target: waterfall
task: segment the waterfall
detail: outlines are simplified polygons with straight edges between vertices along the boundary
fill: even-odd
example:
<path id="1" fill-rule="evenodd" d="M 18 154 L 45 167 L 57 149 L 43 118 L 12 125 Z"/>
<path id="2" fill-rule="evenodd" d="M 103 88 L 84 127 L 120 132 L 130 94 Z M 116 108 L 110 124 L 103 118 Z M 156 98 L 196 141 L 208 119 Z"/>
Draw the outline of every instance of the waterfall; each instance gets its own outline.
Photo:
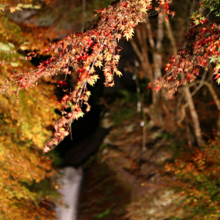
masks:
<path id="1" fill-rule="evenodd" d="M 77 218 L 77 211 L 78 199 L 81 181 L 82 181 L 83 172 L 81 167 L 77 168 L 70 167 L 66 167 L 62 169 L 63 176 L 61 177 L 60 182 L 61 187 L 59 191 L 62 195 L 62 200 L 64 204 L 65 205 L 58 205 L 56 208 L 56 212 L 57 220 L 76 220 Z"/>
<path id="2" fill-rule="evenodd" d="M 100 124 L 103 126 L 98 128 L 91 136 L 87 138 L 77 145 L 69 149 L 65 154 L 64 161 L 62 165 L 65 167 L 60 172 L 64 174 L 60 179 L 60 184 L 61 188 L 58 190 L 62 195 L 62 200 L 65 205 L 58 205 L 56 208 L 56 212 L 57 220 L 77 220 L 77 209 L 79 192 L 83 174 L 81 166 L 84 162 L 88 160 L 88 158 L 98 150 L 103 140 L 110 130 L 109 127 L 112 125 L 106 120 Z M 73 168 L 78 166 L 80 168 Z"/>

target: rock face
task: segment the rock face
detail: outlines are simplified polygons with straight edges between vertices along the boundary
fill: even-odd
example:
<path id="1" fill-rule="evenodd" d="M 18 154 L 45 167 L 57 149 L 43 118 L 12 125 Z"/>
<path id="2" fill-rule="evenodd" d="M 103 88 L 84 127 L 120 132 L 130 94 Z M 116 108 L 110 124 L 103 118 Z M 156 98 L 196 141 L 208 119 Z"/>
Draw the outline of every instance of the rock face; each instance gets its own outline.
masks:
<path id="1" fill-rule="evenodd" d="M 161 220 L 168 219 L 176 210 L 176 206 L 172 204 L 176 198 L 174 192 L 167 188 L 163 187 L 164 183 L 163 174 L 163 165 L 169 157 L 169 153 L 167 147 L 170 143 L 165 137 L 165 131 L 158 128 L 152 128 L 148 130 L 146 134 L 147 138 L 145 149 L 145 151 L 142 150 L 142 138 L 143 132 L 139 125 L 138 120 L 132 124 L 129 124 L 129 128 L 132 127 L 132 129 L 127 129 L 128 125 L 125 123 L 117 128 L 112 129 L 110 133 L 105 140 L 108 140 L 105 148 L 100 151 L 99 158 L 102 162 L 107 164 L 109 168 L 115 171 L 120 182 L 130 189 L 131 199 L 130 204 L 127 205 L 127 213 L 124 217 L 124 219 L 135 220 Z"/>
<path id="2" fill-rule="evenodd" d="M 143 130 L 137 117 L 123 122 L 119 125 L 112 128 L 108 135 L 104 139 L 103 144 L 96 155 L 86 164 L 87 174 L 85 175 L 86 181 L 83 187 L 83 198 L 80 198 L 79 211 L 79 220 L 86 220 L 95 219 L 102 216 L 102 219 L 109 220 L 161 220 L 167 219 L 174 214 L 181 215 L 181 210 L 177 210 L 177 205 L 178 199 L 173 191 L 165 187 L 163 166 L 170 157 L 168 146 L 172 145 L 172 141 L 167 136 L 166 131 L 154 126 L 148 126 L 146 133 L 146 143 L 144 152 L 142 146 Z M 117 189 L 116 185 L 120 185 L 120 190 Z M 119 197 L 122 198 L 119 202 Z"/>
<path id="3" fill-rule="evenodd" d="M 56 214 L 57 220 L 76 220 L 77 218 L 77 212 L 78 198 L 80 189 L 80 185 L 82 180 L 83 173 L 82 170 L 81 166 L 77 169 L 72 167 L 66 167 L 60 172 L 62 172 L 64 176 L 60 179 L 60 183 L 61 187 L 58 191 L 62 194 L 62 198 L 63 204 L 57 206 L 56 209 Z"/>

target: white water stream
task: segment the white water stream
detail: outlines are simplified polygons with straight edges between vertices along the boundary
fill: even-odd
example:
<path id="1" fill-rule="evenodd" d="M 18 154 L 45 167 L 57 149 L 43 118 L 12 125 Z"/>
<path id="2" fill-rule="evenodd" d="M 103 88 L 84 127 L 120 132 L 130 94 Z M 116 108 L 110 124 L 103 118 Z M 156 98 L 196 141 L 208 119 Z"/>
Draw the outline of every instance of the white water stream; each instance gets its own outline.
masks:
<path id="1" fill-rule="evenodd" d="M 70 167 L 66 167 L 62 169 L 62 171 L 63 175 L 60 180 L 61 184 L 61 189 L 60 187 L 59 191 L 62 195 L 62 200 L 64 204 L 65 205 L 58 205 L 56 208 L 56 214 L 57 220 L 77 220 L 77 209 L 79 193 L 81 183 L 83 175 L 82 168 L 80 167 L 76 169 L 77 168 Z"/>

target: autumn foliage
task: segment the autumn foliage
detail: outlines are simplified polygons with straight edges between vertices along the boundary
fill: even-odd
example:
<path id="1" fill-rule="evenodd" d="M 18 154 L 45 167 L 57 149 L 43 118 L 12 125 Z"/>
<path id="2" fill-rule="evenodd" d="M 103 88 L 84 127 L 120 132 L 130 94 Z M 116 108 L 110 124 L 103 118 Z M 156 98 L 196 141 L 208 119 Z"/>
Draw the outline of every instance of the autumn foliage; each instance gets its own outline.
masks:
<path id="1" fill-rule="evenodd" d="M 194 81 L 201 72 L 202 69 L 206 71 L 210 68 L 210 63 L 214 63 L 213 75 L 218 84 L 220 83 L 220 76 L 219 72 L 220 66 L 219 54 L 220 56 L 219 48 L 220 42 L 219 38 L 220 34 L 220 26 L 215 23 L 210 22 L 208 18 L 197 12 L 192 15 L 192 21 L 188 30 L 186 34 L 185 43 L 179 50 L 177 55 L 173 55 L 170 59 L 169 63 L 165 67 L 166 74 L 162 77 L 157 80 L 154 84 L 149 86 L 158 90 L 165 87 L 168 91 L 168 95 L 172 98 L 178 87 L 185 84 L 186 82 L 190 82 Z M 208 4 L 208 1 L 205 2 Z M 182 77 L 180 78 L 181 73 Z"/>
<path id="2" fill-rule="evenodd" d="M 53 57 L 46 61 L 41 63 L 36 70 L 26 72 L 25 74 L 15 73 L 11 75 L 9 79 L 1 86 L 0 93 L 6 92 L 13 85 L 18 87 L 15 90 L 17 95 L 21 89 L 26 89 L 35 86 L 38 80 L 42 77 L 49 77 L 60 74 L 68 75 L 74 72 L 78 75 L 78 81 L 74 91 L 66 91 L 66 93 L 61 101 L 63 108 L 62 110 L 63 114 L 62 118 L 58 120 L 55 126 L 54 138 L 45 145 L 44 152 L 48 152 L 52 149 L 69 134 L 71 123 L 76 119 L 83 116 L 82 106 L 86 104 L 87 108 L 86 111 L 89 111 L 90 107 L 88 101 L 90 93 L 87 89 L 88 84 L 93 86 L 95 84 L 99 77 L 96 73 L 96 68 L 100 68 L 104 72 L 105 80 L 105 86 L 111 87 L 115 84 L 113 78 L 115 74 L 119 76 L 122 75 L 117 67 L 120 57 L 119 52 L 121 48 L 118 45 L 118 41 L 124 36 L 128 41 L 134 33 L 134 28 L 139 22 L 144 22 L 148 12 L 152 7 L 152 0 L 128 1 L 123 0 L 115 4 L 110 5 L 108 8 L 99 10 L 100 16 L 98 23 L 91 29 L 83 33 L 75 33 L 69 36 L 55 44 L 52 44 L 45 52 L 45 53 L 49 52 L 53 54 Z M 169 3 L 170 1 L 158 0 L 158 7 L 154 8 L 160 13 L 170 13 L 169 8 Z M 66 83 L 59 82 L 60 86 Z"/>
<path id="3" fill-rule="evenodd" d="M 140 23 L 146 21 L 146 17 L 151 15 L 151 12 L 158 13 L 158 18 L 165 14 L 165 21 L 168 15 L 174 15 L 170 10 L 171 0 L 159 0 L 152 2 L 152 0 L 121 0 L 111 4 L 107 8 L 96 11 L 99 18 L 97 23 L 82 33 L 73 33 L 62 40 L 52 44 L 46 49 L 44 29 L 39 29 L 29 26 L 23 26 L 21 31 L 20 27 L 7 19 L 2 12 L 0 16 L 0 38 L 1 48 L 5 48 L 1 52 L 0 100 L 1 104 L 1 132 L 0 139 L 1 175 L 0 188 L 2 198 L 0 202 L 1 209 L 0 218 L 7 219 L 33 219 L 37 216 L 42 219 L 54 218 L 53 213 L 40 207 L 43 201 L 50 198 L 41 192 L 36 192 L 35 183 L 40 183 L 47 179 L 51 180 L 53 189 L 54 183 L 52 176 L 54 172 L 51 159 L 40 153 L 43 147 L 44 154 L 48 152 L 60 143 L 70 132 L 72 122 L 82 116 L 91 109 L 88 101 L 91 94 L 87 89 L 88 85 L 94 86 L 99 78 L 97 68 L 103 71 L 105 78 L 105 87 L 114 87 L 114 75 L 120 76 L 123 74 L 117 69 L 120 58 L 119 52 L 122 48 L 117 44 L 123 37 L 130 40 L 134 34 L 134 28 Z M 149 86 L 157 90 L 164 88 L 168 89 L 168 94 L 171 98 L 178 87 L 192 81 L 199 75 L 201 70 L 207 71 L 211 62 L 214 64 L 214 76 L 218 83 L 220 82 L 219 38 L 220 32 L 220 26 L 211 22 L 200 14 L 195 14 L 186 35 L 186 42 L 176 55 L 172 56 L 165 68 L 166 74 Z M 175 166 L 170 165 L 167 169 L 181 176 L 178 182 L 184 190 L 184 195 L 190 198 L 184 203 L 192 206 L 207 207 L 210 213 L 219 213 L 219 207 L 217 191 L 210 192 L 211 188 L 218 190 L 218 164 L 217 159 L 218 149 L 209 144 L 202 149 L 193 148 L 175 161 Z M 64 79 L 57 82 L 58 86 L 62 87 L 65 94 L 60 102 L 62 116 L 54 125 L 53 120 L 55 119 L 54 110 L 57 105 L 56 99 L 53 95 L 54 86 L 42 82 L 43 77 L 49 82 L 51 78 L 58 75 Z M 30 60 L 37 55 L 36 50 L 41 54 L 51 56 L 47 61 L 42 61 L 38 67 L 34 68 L 25 60 Z M 66 81 L 67 75 L 77 75 L 77 83 L 74 90 L 68 90 Z M 12 1 L 8 1 L 9 4 L 2 9 L 8 9 L 12 12 L 23 6 L 16 4 Z M 26 59 L 16 51 L 23 44 L 24 48 L 32 51 L 27 55 Z M 51 136 L 50 130 L 52 124 L 55 131 L 51 140 L 44 144 Z M 211 185 L 200 188 L 205 179 L 210 181 Z M 11 96 L 10 92 L 15 93 L 20 105 L 15 106 L 16 97 Z M 24 43 L 30 35 L 29 44 Z M 216 170 L 211 170 L 210 163 L 214 166 Z M 176 171 L 174 167 L 180 167 L 180 171 Z M 213 186 L 212 177 L 216 181 Z M 38 38 L 38 44 L 33 44 Z M 41 83 L 34 89 L 38 82 Z M 214 218 L 220 216 L 215 214 Z"/>
<path id="4" fill-rule="evenodd" d="M 211 141 L 202 148 L 193 147 L 185 146 L 181 151 L 179 157 L 175 157 L 174 161 L 166 164 L 166 171 L 173 175 L 169 180 L 169 187 L 178 191 L 181 199 L 180 208 L 184 210 L 183 215 L 184 219 L 189 219 L 198 220 L 202 219 L 206 220 L 211 219 L 215 220 L 219 219 L 220 215 L 220 200 L 219 195 L 220 187 L 219 183 L 220 165 L 219 160 L 220 148 L 218 138 Z"/>
<path id="5" fill-rule="evenodd" d="M 53 122 L 56 117 L 54 110 L 57 100 L 54 94 L 54 86 L 41 82 L 35 90 L 20 91 L 19 96 L 19 105 L 16 104 L 16 97 L 6 93 L 0 96 L 0 188 L 1 196 L 0 201 L 0 219 L 8 220 L 15 219 L 29 220 L 32 219 L 55 219 L 55 213 L 44 205 L 49 201 L 52 201 L 56 196 L 55 183 L 53 163 L 51 156 L 42 155 L 42 147 L 47 138 L 51 136 L 50 128 L 53 124 Z M 34 67 L 29 62 L 25 60 L 25 57 L 17 52 L 17 47 L 27 40 L 20 27 L 11 21 L 2 12 L 0 15 L 0 83 L 4 84 L 5 80 L 14 72 L 27 70 Z"/>

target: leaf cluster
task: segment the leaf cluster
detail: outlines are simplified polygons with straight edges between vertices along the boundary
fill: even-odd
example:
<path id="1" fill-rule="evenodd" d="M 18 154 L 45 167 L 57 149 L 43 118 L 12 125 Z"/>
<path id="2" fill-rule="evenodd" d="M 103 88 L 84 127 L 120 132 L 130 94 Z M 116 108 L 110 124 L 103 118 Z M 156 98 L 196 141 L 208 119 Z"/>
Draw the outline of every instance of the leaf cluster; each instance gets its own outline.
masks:
<path id="1" fill-rule="evenodd" d="M 185 43 L 181 49 L 179 50 L 177 55 L 173 55 L 168 63 L 165 68 L 166 73 L 164 77 L 160 77 L 153 85 L 149 85 L 155 89 L 160 90 L 162 87 L 168 90 L 168 97 L 172 98 L 178 87 L 185 84 L 185 83 L 194 81 L 199 74 L 201 69 L 208 70 L 210 62 L 214 63 L 213 75 L 218 84 L 220 83 L 220 76 L 219 72 L 220 66 L 219 60 L 220 50 L 219 51 L 220 41 L 219 39 L 220 35 L 220 26 L 216 24 L 211 24 L 207 18 L 202 17 L 194 15 L 194 20 L 191 24 L 186 35 L 186 39 Z"/>
<path id="2" fill-rule="evenodd" d="M 202 148 L 201 149 L 194 147 L 186 147 L 182 148 L 180 156 L 175 157 L 174 161 L 166 164 L 166 171 L 172 173 L 173 177 L 169 179 L 168 186 L 175 189 L 179 192 L 179 195 L 182 199 L 181 206 L 184 210 L 184 217 L 187 219 L 199 220 L 200 219 L 219 219 L 220 215 L 220 199 L 219 195 L 220 191 L 219 175 L 220 171 L 220 165 L 218 157 L 220 151 L 218 139 L 211 141 Z"/>
<path id="3" fill-rule="evenodd" d="M 40 84 L 37 90 L 22 91 L 19 95 L 20 104 L 16 106 L 16 97 L 12 96 L 7 93 L 0 95 L 0 162 L 0 190 L 1 194 L 0 203 L 0 219 L 10 220 L 13 219 L 55 219 L 54 212 L 44 207 L 45 200 L 52 200 L 56 196 L 54 170 L 51 156 L 42 155 L 41 148 L 47 138 L 51 136 L 51 132 L 49 128 L 53 125 L 53 122 L 56 117 L 54 113 L 54 106 L 56 103 L 56 98 L 54 95 L 54 89 L 52 85 Z M 0 25 L 2 28 L 0 32 L 0 84 L 3 84 L 8 77 L 14 72 L 27 70 L 34 67 L 21 55 L 17 51 L 17 46 L 26 40 L 22 35 L 20 27 L 7 19 L 4 14 L 0 14 Z"/>
<path id="4" fill-rule="evenodd" d="M 212 13 L 213 11 L 214 13 L 218 18 L 220 15 L 220 9 L 219 4 L 220 6 L 220 1 L 218 0 L 206 0 L 204 1 L 204 5 L 207 9 L 208 7 Z"/>
<path id="5" fill-rule="evenodd" d="M 87 112 L 90 108 L 88 101 L 90 94 L 87 88 L 88 84 L 93 86 L 95 84 L 99 77 L 95 72 L 98 67 L 104 72 L 105 80 L 105 85 L 110 87 L 114 85 L 114 81 L 113 78 L 115 74 L 121 76 L 122 74 L 117 67 L 120 57 L 119 52 L 121 49 L 118 45 L 118 41 L 124 36 L 128 41 L 134 33 L 134 27 L 140 22 L 144 22 L 148 11 L 152 8 L 151 0 L 141 0 L 137 1 L 133 0 L 127 1 L 123 0 L 115 4 L 109 5 L 108 7 L 98 11 L 100 17 L 96 27 L 83 33 L 75 33 L 69 36 L 55 44 L 53 44 L 44 52 L 49 52 L 53 54 L 52 58 L 40 64 L 37 70 L 29 71 L 22 75 L 12 74 L 10 78 L 0 89 L 1 94 L 10 88 L 12 83 L 18 85 L 17 94 L 21 88 L 27 88 L 35 86 L 36 82 L 42 77 L 50 77 L 59 74 L 72 74 L 73 70 L 78 76 L 78 81 L 74 91 L 67 91 L 61 102 L 63 106 L 63 117 L 56 123 L 55 128 L 54 138 L 45 145 L 44 152 L 48 152 L 52 149 L 69 134 L 71 122 L 76 119 L 83 116 L 82 106 L 83 104 L 87 106 Z M 162 7 L 162 12 L 170 13 L 169 8 L 170 1 L 166 1 L 158 0 L 159 7 L 157 9 L 158 12 Z"/>

